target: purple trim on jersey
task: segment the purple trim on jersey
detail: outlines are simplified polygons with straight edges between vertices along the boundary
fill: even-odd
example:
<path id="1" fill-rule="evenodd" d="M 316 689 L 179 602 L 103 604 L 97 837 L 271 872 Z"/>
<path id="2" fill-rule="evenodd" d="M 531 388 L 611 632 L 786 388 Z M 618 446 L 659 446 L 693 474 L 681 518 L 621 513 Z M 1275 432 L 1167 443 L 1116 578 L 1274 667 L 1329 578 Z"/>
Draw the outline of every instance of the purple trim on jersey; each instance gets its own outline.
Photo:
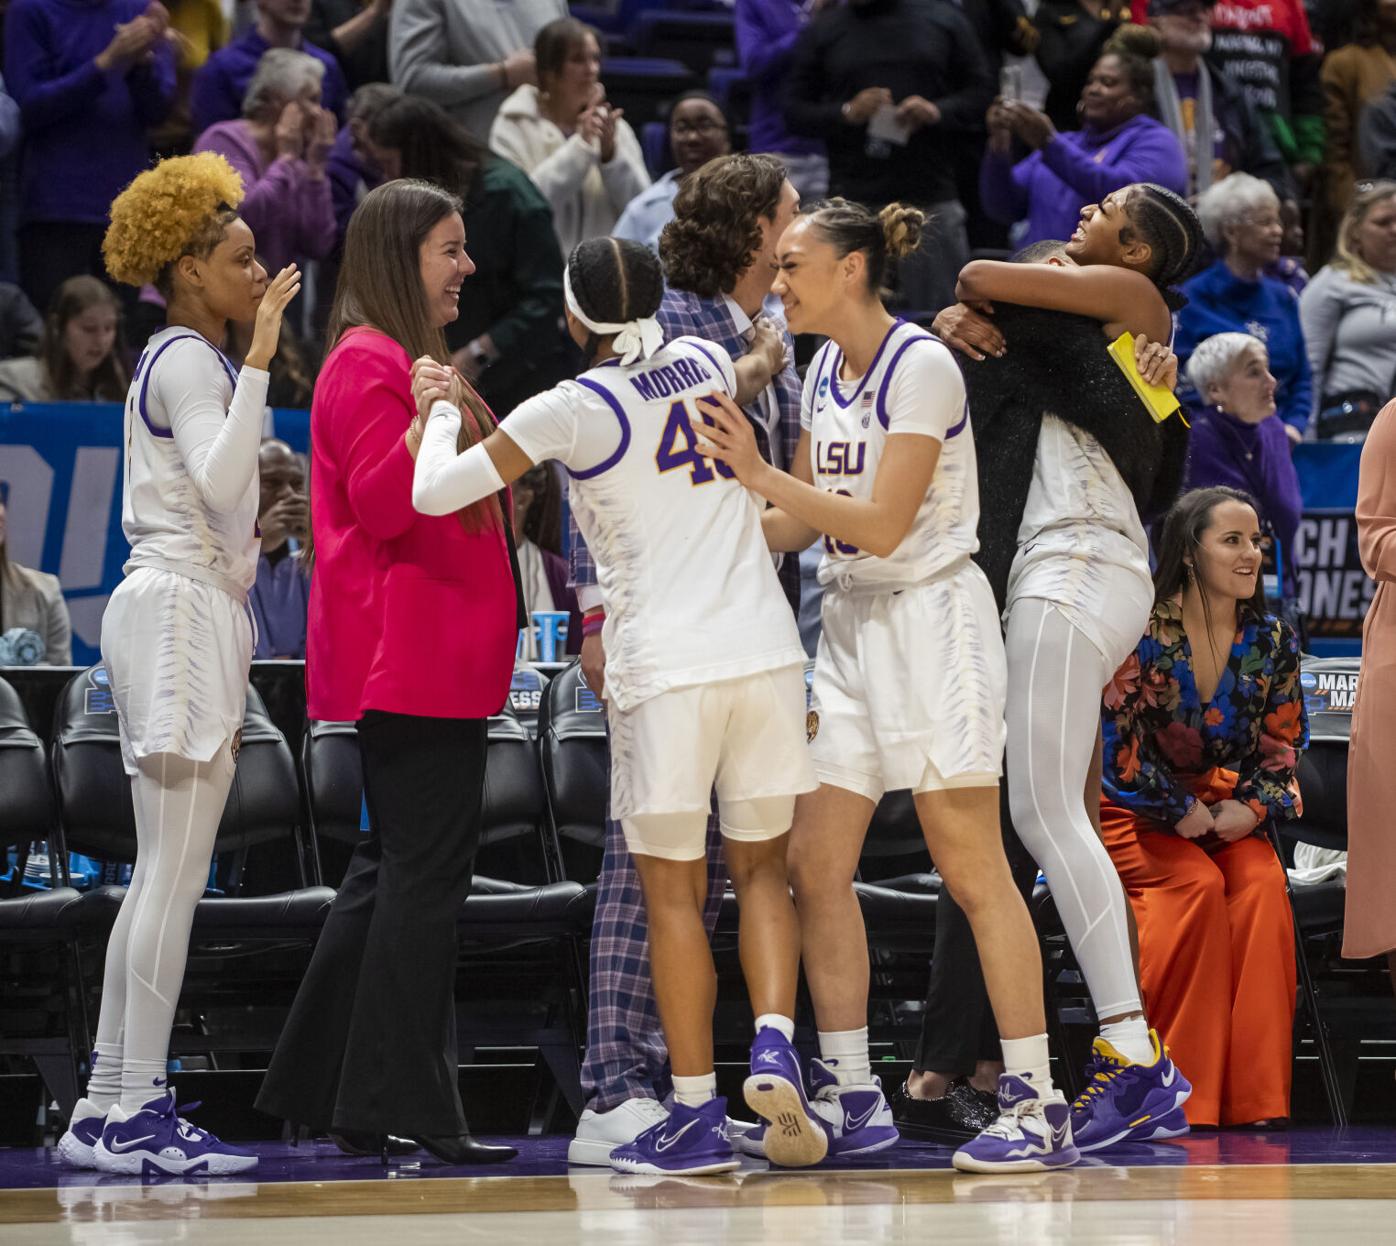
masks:
<path id="1" fill-rule="evenodd" d="M 969 417 L 969 410 L 968 403 L 966 400 L 961 421 L 947 430 L 946 436 L 946 440 L 953 438 L 962 433 L 967 428 Z"/>
<path id="2" fill-rule="evenodd" d="M 614 467 L 622 458 L 628 449 L 631 439 L 631 426 L 619 401 L 608 389 L 596 382 L 583 377 L 578 377 L 576 383 L 593 391 L 605 400 L 612 410 L 619 423 L 621 431 L 621 438 L 619 446 L 613 454 L 599 464 L 589 469 L 577 470 L 568 469 L 572 479 L 591 479 Z"/>
<path id="3" fill-rule="evenodd" d="M 859 397 L 868 379 L 875 372 L 883 352 L 898 328 L 907 323 L 904 319 L 898 317 L 880 344 L 872 362 L 860 379 L 857 388 L 846 401 L 838 393 L 838 372 L 843 356 L 841 349 L 837 349 L 837 359 L 829 374 L 829 387 L 831 395 L 838 406 L 845 409 L 852 405 Z"/>
<path id="4" fill-rule="evenodd" d="M 704 355 L 714 367 L 719 377 L 725 382 L 725 372 L 718 363 L 714 357 L 702 343 L 696 340 L 693 340 L 685 344 L 690 345 Z M 733 393 L 728 396 L 735 396 Z"/>
<path id="5" fill-rule="evenodd" d="M 161 354 L 170 346 L 180 341 L 189 340 L 199 341 L 215 351 L 235 388 L 238 377 L 231 363 L 220 350 L 201 335 L 195 334 L 182 334 L 168 339 L 157 347 L 144 372 L 138 400 L 138 412 L 150 433 L 154 436 L 167 439 L 174 438 L 173 430 L 158 427 L 153 424 L 148 414 L 147 402 L 150 377 Z M 144 355 L 138 363 L 138 372 L 144 360 Z"/>
<path id="6" fill-rule="evenodd" d="M 932 341 L 936 340 L 931 334 L 917 334 L 904 341 L 894 353 L 884 374 L 876 400 L 875 408 L 879 422 L 886 431 L 889 427 L 889 418 L 886 408 L 886 396 L 897 363 L 909 347 L 919 341 L 927 340 Z"/>

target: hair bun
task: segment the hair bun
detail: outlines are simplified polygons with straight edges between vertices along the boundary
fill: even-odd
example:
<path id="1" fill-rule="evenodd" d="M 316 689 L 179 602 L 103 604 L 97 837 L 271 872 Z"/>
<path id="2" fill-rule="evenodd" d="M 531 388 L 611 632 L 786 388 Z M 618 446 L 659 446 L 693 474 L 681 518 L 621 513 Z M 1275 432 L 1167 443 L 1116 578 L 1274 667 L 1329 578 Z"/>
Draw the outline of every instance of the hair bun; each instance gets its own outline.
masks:
<path id="1" fill-rule="evenodd" d="M 1156 58 L 1161 53 L 1161 39 L 1156 29 L 1151 26 L 1126 23 L 1116 29 L 1104 46 L 1103 54 L 1114 53 L 1132 55 L 1148 60 Z"/>
<path id="2" fill-rule="evenodd" d="M 886 253 L 890 258 L 899 259 L 915 251 L 920 243 L 927 215 L 917 208 L 895 203 L 883 208 L 879 214 L 879 222 L 883 230 Z"/>

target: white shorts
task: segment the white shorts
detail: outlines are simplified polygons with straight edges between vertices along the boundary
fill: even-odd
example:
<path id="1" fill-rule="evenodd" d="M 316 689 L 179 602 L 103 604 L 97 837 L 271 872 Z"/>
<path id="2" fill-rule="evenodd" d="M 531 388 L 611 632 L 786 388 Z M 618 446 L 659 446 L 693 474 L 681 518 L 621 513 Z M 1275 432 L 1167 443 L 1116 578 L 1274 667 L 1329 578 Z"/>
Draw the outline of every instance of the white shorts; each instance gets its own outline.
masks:
<path id="1" fill-rule="evenodd" d="M 135 774 L 138 759 L 166 752 L 194 761 L 209 761 L 242 727 L 253 642 L 251 622 L 245 605 L 217 587 L 160 569 L 138 568 L 128 575 L 111 596 L 102 620 L 101 649 L 117 711 L 124 765 L 128 774 Z"/>
<path id="2" fill-rule="evenodd" d="M 986 577 L 976 565 L 971 563 L 925 585 L 875 593 L 825 592 L 814 676 L 811 751 L 818 780 L 876 801 L 888 790 L 909 789 L 916 792 L 998 784 L 1005 741 L 1006 663 L 996 604 Z"/>
<path id="3" fill-rule="evenodd" d="M 706 856 L 706 823 L 715 788 L 721 817 L 725 807 L 771 797 L 790 798 L 816 787 L 806 739 L 805 689 L 802 666 L 791 666 L 735 679 L 671 689 L 622 712 L 608 702 L 610 737 L 611 817 L 621 821 L 630 851 L 690 861 Z M 636 842 L 627 820 L 641 815 L 697 814 L 683 844 L 668 843 L 658 852 Z M 723 816 L 723 835 L 756 841 L 775 838 L 790 828 L 747 828 Z"/>
<path id="4" fill-rule="evenodd" d="M 1155 590 L 1146 556 L 1132 540 L 1117 531 L 1084 525 L 1074 525 L 1035 536 L 1019 550 L 1010 573 L 1004 617 L 1005 628 L 1016 601 L 1029 598 L 1049 601 L 1095 646 L 1111 674 L 1134 651 L 1147 628 Z"/>

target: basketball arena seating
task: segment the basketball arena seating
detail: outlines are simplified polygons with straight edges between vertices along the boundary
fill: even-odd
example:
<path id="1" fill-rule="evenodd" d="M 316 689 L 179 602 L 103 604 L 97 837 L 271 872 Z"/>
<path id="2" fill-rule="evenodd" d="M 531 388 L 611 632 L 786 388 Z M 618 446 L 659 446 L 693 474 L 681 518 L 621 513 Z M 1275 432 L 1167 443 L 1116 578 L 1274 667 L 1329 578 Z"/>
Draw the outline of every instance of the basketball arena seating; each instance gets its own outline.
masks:
<path id="1" fill-rule="evenodd" d="M 459 920 L 461 950 L 457 991 L 462 1060 L 480 1048 L 534 1049 L 538 1057 L 531 1129 L 546 1127 L 563 1097 L 574 1112 L 580 1108 L 578 1054 L 585 1028 L 587 946 L 604 843 L 608 778 L 604 709 L 573 662 L 552 676 L 522 666 L 515 676 L 514 705 L 491 720 L 477 877 Z M 134 825 L 106 674 L 97 666 L 52 685 L 59 672 L 9 672 L 27 696 L 0 679 L 0 836 L 20 852 L 19 866 L 0 887 L 1 1055 L 33 1059 L 52 1095 L 66 1111 L 76 1098 L 108 934 L 123 892 L 117 887 L 75 891 L 66 872 L 69 849 L 115 863 L 134 858 Z M 364 823 L 360 759 L 353 724 L 287 721 L 284 696 L 280 730 L 255 689 L 250 689 L 236 779 L 218 836 L 210 893 L 196 910 L 193 945 L 173 1051 L 204 1054 L 231 1068 L 243 1054 L 269 1051 Z M 868 933 L 872 965 L 871 1036 L 909 1055 L 919 1027 L 941 882 L 929 865 L 910 794 L 890 792 L 875 811 L 855 885 Z M 1340 961 L 1343 883 L 1328 881 L 1291 889 L 1300 954 L 1300 1053 L 1316 1056 L 1329 1113 L 1341 1124 L 1353 1100 L 1360 1041 L 1392 1028 L 1389 989 L 1378 965 Z M 1355 658 L 1305 661 L 1312 743 L 1301 764 L 1304 818 L 1277 829 L 1275 843 L 1288 863 L 1299 841 L 1337 849 L 1346 846 L 1346 762 Z M 1048 891 L 1039 884 L 1031 905 L 1044 953 L 1049 1022 L 1069 1082 L 1096 1020 Z M 751 1025 L 736 956 L 736 904 L 727 893 L 714 942 L 720 973 L 719 1052 L 737 1060 Z M 22 888 L 20 878 L 30 842 L 50 841 L 51 889 Z M 24 703 L 54 708 L 49 749 L 26 718 Z M 282 730 L 300 737 L 299 768 Z M 27 680 L 46 681 L 51 690 L 37 696 Z M 276 678 L 299 680 L 298 667 Z"/>
<path id="2" fill-rule="evenodd" d="M 457 981 L 458 1040 L 464 1060 L 480 1047 L 533 1047 L 552 1075 L 552 1081 L 575 1113 L 581 1110 L 579 1052 L 585 1028 L 585 982 L 579 943 L 590 930 L 595 893 L 561 876 L 560 858 L 546 817 L 533 741 L 518 717 L 508 708 L 490 721 L 480 849 L 472 889 L 457 922 L 462 952 Z M 353 724 L 311 722 L 304 738 L 302 756 L 310 818 L 318 844 L 339 850 L 327 859 L 341 878 L 352 846 L 362 837 L 362 770 Z M 530 1128 L 541 1130 L 553 1104 L 537 1099 Z"/>
<path id="3" fill-rule="evenodd" d="M 77 1101 L 79 1082 L 78 1058 L 89 1049 L 78 953 L 83 897 L 78 891 L 63 884 L 57 868 L 58 854 L 50 852 L 51 876 L 48 890 L 20 892 L 30 844 L 50 838 L 56 825 L 43 744 L 30 727 L 20 698 L 9 684 L 0 679 L 0 850 L 17 849 L 19 859 L 9 888 L 0 890 L 0 1055 L 32 1059 L 50 1092 L 67 1111 Z"/>

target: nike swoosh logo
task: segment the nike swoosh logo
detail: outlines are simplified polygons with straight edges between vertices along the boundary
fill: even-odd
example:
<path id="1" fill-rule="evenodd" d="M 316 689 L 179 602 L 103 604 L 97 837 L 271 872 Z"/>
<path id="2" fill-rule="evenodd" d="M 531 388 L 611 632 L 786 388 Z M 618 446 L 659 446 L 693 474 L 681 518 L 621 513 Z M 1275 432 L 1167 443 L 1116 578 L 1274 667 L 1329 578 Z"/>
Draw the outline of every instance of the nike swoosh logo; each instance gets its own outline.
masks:
<path id="1" fill-rule="evenodd" d="M 155 1135 L 150 1135 L 123 1142 L 114 1140 L 108 1147 L 109 1152 L 119 1154 L 128 1151 L 144 1143 L 155 1139 Z"/>
<path id="2" fill-rule="evenodd" d="M 1171 1087 L 1174 1083 L 1176 1079 L 1176 1066 L 1170 1066 L 1168 1072 L 1162 1079 L 1162 1083 L 1165 1088 Z"/>
<path id="3" fill-rule="evenodd" d="M 845 1128 L 850 1131 L 859 1129 L 865 1126 L 878 1109 L 879 1103 L 875 1101 L 864 1113 L 857 1117 L 845 1112 Z"/>
<path id="4" fill-rule="evenodd" d="M 661 1152 L 669 1149 L 675 1144 L 691 1129 L 700 1122 L 693 1120 L 684 1125 L 679 1131 L 671 1136 L 660 1136 L 656 1141 L 656 1150 Z"/>

